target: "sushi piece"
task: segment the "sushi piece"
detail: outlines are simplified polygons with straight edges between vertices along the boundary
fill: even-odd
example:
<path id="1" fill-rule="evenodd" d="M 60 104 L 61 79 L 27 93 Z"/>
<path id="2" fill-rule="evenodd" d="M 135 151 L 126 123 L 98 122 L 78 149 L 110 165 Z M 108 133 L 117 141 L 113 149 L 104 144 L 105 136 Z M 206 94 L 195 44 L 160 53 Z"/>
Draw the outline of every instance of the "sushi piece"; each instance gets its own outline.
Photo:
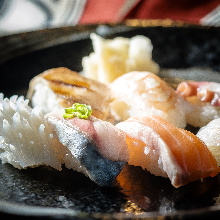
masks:
<path id="1" fill-rule="evenodd" d="M 184 100 L 183 97 L 176 93 L 174 89 L 167 84 L 164 80 L 152 73 L 148 72 L 141 72 L 135 71 L 123 75 L 110 84 L 110 88 L 114 99 L 110 104 L 110 110 L 112 115 L 119 121 L 123 121 L 137 114 L 144 112 L 149 115 L 157 115 L 161 117 L 180 128 L 185 128 L 186 124 L 186 112 L 188 111 L 188 107 L 189 103 Z"/>
<path id="2" fill-rule="evenodd" d="M 189 125 L 200 128 L 206 125 L 210 122 L 215 119 L 220 118 L 220 107 L 211 105 L 212 104 L 208 102 L 204 102 L 200 100 L 199 100 L 197 96 L 190 96 L 192 97 L 187 97 L 186 100 L 191 105 L 190 108 L 191 110 L 187 113 L 186 114 L 186 120 Z"/>
<path id="3" fill-rule="evenodd" d="M 125 134 L 109 122 L 102 121 L 90 115 L 88 119 L 82 119 L 77 117 L 72 119 L 63 119 L 63 109 L 52 112 L 44 116 L 38 107 L 32 108 L 28 106 L 28 100 L 23 97 L 12 96 L 10 99 L 4 98 L 3 93 L 0 96 L 0 158 L 3 163 L 9 163 L 19 169 L 24 169 L 28 167 L 34 167 L 42 165 L 50 166 L 61 171 L 63 163 L 68 168 L 83 173 L 100 186 L 111 186 L 115 179 L 122 169 L 128 159 L 128 154 Z"/>
<path id="4" fill-rule="evenodd" d="M 200 129 L 196 135 L 204 142 L 215 157 L 217 161 L 219 166 L 220 166 L 220 118 L 216 119 L 215 119 L 210 122 L 205 126 L 201 128 Z"/>
<path id="5" fill-rule="evenodd" d="M 32 79 L 29 85 L 29 89 L 27 97 L 31 102 L 34 107 L 39 106 L 42 110 L 43 114 L 49 113 L 55 109 L 60 109 L 70 107 L 75 103 L 84 103 L 92 107 L 94 116 L 103 120 L 111 120 L 110 118 L 108 106 L 111 99 L 108 87 L 103 84 L 87 78 L 78 73 L 66 68 L 61 67 L 48 70 L 38 75 Z"/>
<path id="6" fill-rule="evenodd" d="M 152 58 L 152 53 L 153 47 L 150 39 L 146 37 L 141 35 L 132 37 L 131 39 L 119 37 L 112 39 L 105 39 L 93 33 L 91 36 L 94 51 L 88 56 L 82 58 L 83 72 L 85 76 L 103 83 L 108 84 L 110 83 L 118 77 L 128 72 L 133 71 L 149 71 L 158 74 L 159 70 L 159 66 Z"/>
<path id="7" fill-rule="evenodd" d="M 70 152 L 64 159 L 65 166 L 70 169 L 73 163 L 77 164 L 77 167 L 80 167 L 82 172 L 90 177 L 93 181 L 102 186 L 110 186 L 121 171 L 128 159 L 128 153 L 125 134 L 120 130 L 110 123 L 91 116 L 87 119 L 80 119 L 76 117 L 68 119 L 63 119 L 64 110 L 57 110 L 46 115 L 50 126 L 59 140 Z"/>
<path id="8" fill-rule="evenodd" d="M 140 166 L 157 176 L 168 177 L 174 187 L 179 187 L 185 185 L 190 182 L 203 178 L 217 175 L 220 170 L 215 158 L 204 143 L 196 136 L 190 132 L 177 127 L 158 116 L 148 116 L 141 114 L 128 119 L 127 120 L 116 125 L 120 129 L 126 133 L 129 152 L 130 155 L 128 164 L 136 166 Z"/>
<path id="9" fill-rule="evenodd" d="M 19 169 L 24 169 L 28 167 L 34 167 L 42 165 L 47 165 L 52 167 L 58 170 L 61 170 L 61 165 L 63 161 L 64 156 L 67 152 L 66 148 L 62 145 L 54 135 L 47 122 L 44 118 L 38 106 L 32 109 L 28 105 L 29 100 L 25 99 L 21 96 L 13 96 L 9 99 L 4 97 L 2 93 L 0 95 L 0 158 L 3 163 L 10 163 L 15 167 Z"/>
<path id="10" fill-rule="evenodd" d="M 177 92 L 181 94 L 184 97 L 197 96 L 197 98 L 203 102 L 209 102 L 211 105 L 216 106 L 220 106 L 220 83 L 214 82 L 203 82 L 191 81 L 189 82 L 183 82 L 179 84 L 177 88 Z"/>
<path id="11" fill-rule="evenodd" d="M 191 81 L 187 82 L 183 82 L 179 84 L 176 90 L 177 92 L 178 93 L 184 97 L 186 101 L 190 104 L 190 110 L 186 114 L 187 123 L 195 127 L 202 127 L 206 125 L 213 120 L 220 117 L 220 83 L 212 82 L 202 82 Z"/>

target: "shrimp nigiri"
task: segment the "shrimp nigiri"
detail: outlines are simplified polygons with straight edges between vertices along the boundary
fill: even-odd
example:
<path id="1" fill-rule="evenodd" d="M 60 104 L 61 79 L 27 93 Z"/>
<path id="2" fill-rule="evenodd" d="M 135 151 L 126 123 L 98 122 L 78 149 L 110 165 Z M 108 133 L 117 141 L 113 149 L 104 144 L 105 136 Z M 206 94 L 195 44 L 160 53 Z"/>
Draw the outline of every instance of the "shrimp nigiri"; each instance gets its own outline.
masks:
<path id="1" fill-rule="evenodd" d="M 196 180 L 210 176 L 214 176 L 219 173 L 220 169 L 214 157 L 205 144 L 200 139 L 190 132 L 177 127 L 158 116 L 147 116 L 143 114 L 141 115 L 137 115 L 128 119 L 127 120 L 116 125 L 117 127 L 125 132 L 127 136 L 127 142 L 130 156 L 128 164 L 138 166 L 148 170 L 153 174 L 159 176 L 168 177 L 175 188 Z"/>
<path id="2" fill-rule="evenodd" d="M 188 103 L 172 88 L 164 81 L 159 77 L 152 73 L 146 72 L 138 72 L 136 71 L 125 74 L 118 78 L 110 84 L 110 88 L 112 92 L 114 99 L 110 104 L 111 113 L 115 116 L 116 119 L 123 121 L 137 114 L 144 112 L 149 115 L 157 115 L 163 118 L 177 126 L 185 129 L 186 124 L 186 120 L 185 115 L 188 108 Z"/>
<path id="3" fill-rule="evenodd" d="M 84 174 L 100 186 L 110 186 L 122 169 L 128 159 L 128 153 L 125 134 L 120 130 L 110 123 L 103 121 L 91 116 L 87 119 L 76 118 L 70 119 L 64 119 L 62 116 L 64 110 L 56 110 L 59 112 L 52 112 L 44 116 L 39 107 L 32 108 L 28 106 L 28 100 L 23 97 L 12 96 L 10 99 L 4 98 L 3 94 L 0 94 L 0 158 L 3 163 L 9 163 L 19 169 L 24 169 L 28 167 L 34 167 L 42 165 L 48 165 L 58 170 L 62 170 L 62 163 L 68 168 L 75 170 Z"/>
<path id="4" fill-rule="evenodd" d="M 204 142 L 215 157 L 220 167 L 220 118 L 216 119 L 215 119 L 210 122 L 205 126 L 201 128 L 200 129 L 196 135 Z"/>

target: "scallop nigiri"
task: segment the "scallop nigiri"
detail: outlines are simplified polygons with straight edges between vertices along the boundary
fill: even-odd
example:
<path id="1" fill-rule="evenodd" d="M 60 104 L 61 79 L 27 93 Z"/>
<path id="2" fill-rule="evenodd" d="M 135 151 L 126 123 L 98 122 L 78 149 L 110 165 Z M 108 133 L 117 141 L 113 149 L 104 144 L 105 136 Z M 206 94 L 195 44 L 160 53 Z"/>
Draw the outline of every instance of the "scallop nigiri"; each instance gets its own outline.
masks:
<path id="1" fill-rule="evenodd" d="M 9 99 L 3 97 L 3 94 L 0 95 L 0 158 L 3 163 L 9 163 L 20 170 L 29 167 L 34 167 L 42 165 L 47 165 L 61 171 L 63 163 L 68 168 L 75 170 L 84 174 L 100 186 L 110 186 L 122 169 L 128 158 L 128 154 L 125 134 L 113 125 L 108 122 L 103 121 L 91 116 L 87 119 L 76 118 L 68 119 L 63 119 L 63 110 L 51 113 L 46 116 L 43 115 L 40 108 L 36 107 L 32 109 L 28 104 L 28 100 L 23 97 L 14 96 Z"/>
<path id="2" fill-rule="evenodd" d="M 117 127 L 125 132 L 127 137 L 127 141 L 130 157 L 128 163 L 131 165 L 140 166 L 144 169 L 146 169 L 155 175 L 159 176 L 168 177 L 174 187 L 182 186 L 192 181 L 198 180 L 210 176 L 214 176 L 218 174 L 220 170 L 215 158 L 204 143 L 200 139 L 190 132 L 177 127 L 158 116 L 147 116 L 143 114 L 132 117 L 116 125 Z"/>
<path id="3" fill-rule="evenodd" d="M 205 126 L 201 128 L 200 129 L 196 135 L 204 142 L 215 157 L 220 167 L 220 118 L 216 118 L 218 119 L 215 119 L 210 122 Z"/>
<path id="4" fill-rule="evenodd" d="M 110 84 L 110 88 L 114 98 L 113 102 L 110 103 L 110 107 L 112 115 L 114 115 L 116 119 L 123 121 L 137 114 L 144 112 L 149 115 L 157 115 L 163 118 L 177 126 L 185 129 L 186 123 L 186 119 L 185 115 L 188 109 L 188 103 L 180 95 L 176 93 L 174 89 L 169 86 L 166 82 L 159 77 L 152 73 L 148 72 L 141 72 L 135 71 L 123 75 L 118 78 Z"/>

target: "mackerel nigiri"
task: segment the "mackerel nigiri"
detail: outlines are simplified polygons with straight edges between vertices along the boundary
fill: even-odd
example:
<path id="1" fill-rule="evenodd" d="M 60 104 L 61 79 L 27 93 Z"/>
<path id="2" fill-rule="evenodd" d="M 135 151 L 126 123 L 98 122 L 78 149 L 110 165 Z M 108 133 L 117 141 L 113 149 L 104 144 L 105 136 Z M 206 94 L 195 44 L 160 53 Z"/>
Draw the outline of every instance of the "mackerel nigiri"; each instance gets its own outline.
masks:
<path id="1" fill-rule="evenodd" d="M 126 141 L 126 137 L 124 133 L 109 122 L 103 121 L 92 116 L 87 119 L 80 119 L 76 117 L 69 119 L 63 119 L 64 110 L 58 110 L 46 115 L 49 124 L 54 133 L 62 144 L 67 147 L 70 152 L 64 159 L 65 166 L 68 168 L 76 167 L 81 169 L 79 171 L 90 177 L 93 181 L 102 186 L 110 186 L 112 183 L 121 171 L 127 161 L 129 156 Z"/>
<path id="2" fill-rule="evenodd" d="M 174 187 L 182 186 L 192 181 L 198 180 L 210 176 L 214 176 L 218 174 L 220 170 L 215 158 L 204 143 L 200 139 L 190 132 L 177 127 L 158 116 L 137 115 L 128 119 L 127 120 L 116 125 L 117 127 L 125 132 L 127 137 L 127 141 L 130 157 L 128 163 L 131 165 L 140 166 L 144 169 L 146 169 L 155 175 L 159 176 L 168 177 Z"/>

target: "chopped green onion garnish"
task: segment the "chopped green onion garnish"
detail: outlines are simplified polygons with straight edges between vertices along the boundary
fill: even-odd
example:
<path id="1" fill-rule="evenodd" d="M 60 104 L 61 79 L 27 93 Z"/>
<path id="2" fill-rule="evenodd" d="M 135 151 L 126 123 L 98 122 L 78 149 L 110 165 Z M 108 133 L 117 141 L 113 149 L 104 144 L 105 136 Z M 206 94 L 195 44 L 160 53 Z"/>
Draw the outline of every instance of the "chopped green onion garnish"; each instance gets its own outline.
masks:
<path id="1" fill-rule="evenodd" d="M 92 109 L 90 105 L 75 103 L 72 107 L 68 108 L 65 109 L 65 113 L 63 115 L 64 118 L 67 119 L 71 118 L 76 117 L 83 119 L 87 119 L 91 114 L 92 113 Z"/>

